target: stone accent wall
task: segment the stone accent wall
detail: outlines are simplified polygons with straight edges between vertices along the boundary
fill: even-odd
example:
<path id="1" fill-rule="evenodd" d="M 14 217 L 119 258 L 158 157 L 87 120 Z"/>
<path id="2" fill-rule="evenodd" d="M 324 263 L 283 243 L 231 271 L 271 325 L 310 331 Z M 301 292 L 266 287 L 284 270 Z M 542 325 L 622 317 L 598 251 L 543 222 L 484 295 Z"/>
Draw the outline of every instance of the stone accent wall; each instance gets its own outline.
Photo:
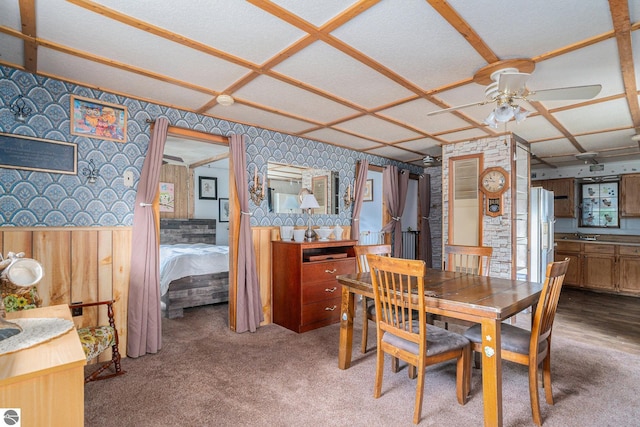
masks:
<path id="1" fill-rule="evenodd" d="M 510 135 L 494 138 L 486 138 L 458 143 L 445 145 L 443 147 L 442 186 L 443 201 L 442 206 L 442 246 L 448 242 L 448 224 L 449 202 L 448 198 L 449 180 L 448 162 L 450 157 L 454 157 L 482 153 L 483 163 L 483 168 L 500 166 L 511 175 L 511 163 L 512 153 Z M 511 210 L 512 190 L 510 187 L 503 195 L 504 210 L 502 216 L 495 217 L 483 216 L 483 226 L 482 245 L 493 247 L 493 252 L 490 275 L 496 277 L 511 278 L 512 272 L 512 214 Z"/>

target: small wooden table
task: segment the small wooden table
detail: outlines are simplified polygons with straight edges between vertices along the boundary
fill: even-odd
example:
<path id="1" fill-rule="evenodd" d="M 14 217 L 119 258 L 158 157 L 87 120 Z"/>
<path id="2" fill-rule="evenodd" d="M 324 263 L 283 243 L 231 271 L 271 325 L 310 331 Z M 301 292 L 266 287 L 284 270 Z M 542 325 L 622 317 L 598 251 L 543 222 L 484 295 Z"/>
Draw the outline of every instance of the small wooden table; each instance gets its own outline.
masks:
<path id="1" fill-rule="evenodd" d="M 39 426 L 84 426 L 84 369 L 86 359 L 75 327 L 62 335 L 40 344 L 8 354 L 0 355 L 0 408 L 21 408 L 21 422 L 22 427 Z M 72 319 L 68 305 L 56 305 L 17 312 L 7 313 L 7 320 L 14 318 L 57 318 Z"/>
<path id="2" fill-rule="evenodd" d="M 537 303 L 543 284 L 517 280 L 496 278 L 432 269 L 428 269 L 425 278 L 426 308 L 427 312 L 474 322 L 481 324 L 483 337 L 482 368 L 484 419 L 484 426 L 502 426 L 503 419 L 502 408 L 502 384 L 500 330 L 502 321 Z M 351 362 L 353 331 L 353 321 L 355 309 L 355 293 L 373 298 L 373 291 L 370 273 L 356 273 L 338 276 L 338 281 L 342 286 L 341 317 L 339 351 L 339 369 L 348 369 Z"/>

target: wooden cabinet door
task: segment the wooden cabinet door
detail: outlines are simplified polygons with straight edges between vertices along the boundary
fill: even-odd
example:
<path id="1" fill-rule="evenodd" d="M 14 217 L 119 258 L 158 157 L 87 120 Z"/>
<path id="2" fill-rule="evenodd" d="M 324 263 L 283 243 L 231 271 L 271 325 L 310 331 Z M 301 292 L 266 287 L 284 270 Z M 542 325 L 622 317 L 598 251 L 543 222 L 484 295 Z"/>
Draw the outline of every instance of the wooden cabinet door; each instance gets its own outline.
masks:
<path id="1" fill-rule="evenodd" d="M 621 181 L 621 207 L 620 214 L 624 217 L 640 217 L 640 193 L 637 188 L 640 188 L 640 174 L 630 174 L 628 175 L 623 175 Z"/>
<path id="2" fill-rule="evenodd" d="M 640 295 L 640 246 L 629 246 L 623 245 L 619 247 L 619 262 L 618 267 L 619 271 L 618 290 L 622 293 Z"/>
<path id="3" fill-rule="evenodd" d="M 605 290 L 610 292 L 615 290 L 615 256 L 594 254 L 585 254 L 582 259 L 583 271 L 583 275 L 582 279 L 583 287 L 587 288 Z"/>
<path id="4" fill-rule="evenodd" d="M 554 261 L 562 261 L 566 258 L 570 259 L 566 275 L 565 274 L 564 284 L 569 286 L 578 287 L 581 285 L 580 274 L 582 267 L 581 259 L 580 255 L 576 253 L 558 251 L 555 252 Z"/>
<path id="5" fill-rule="evenodd" d="M 564 178 L 560 179 L 550 180 L 551 185 L 554 192 L 554 215 L 559 218 L 564 217 L 571 218 L 575 217 L 574 178 Z"/>

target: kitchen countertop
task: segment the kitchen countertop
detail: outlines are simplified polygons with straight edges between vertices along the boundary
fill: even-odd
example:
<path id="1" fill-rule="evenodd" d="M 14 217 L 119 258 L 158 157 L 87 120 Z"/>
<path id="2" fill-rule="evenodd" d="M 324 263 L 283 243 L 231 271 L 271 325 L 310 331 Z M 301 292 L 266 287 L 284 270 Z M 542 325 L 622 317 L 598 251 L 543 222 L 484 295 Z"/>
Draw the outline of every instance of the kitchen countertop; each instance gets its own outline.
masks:
<path id="1" fill-rule="evenodd" d="M 593 233 L 582 233 L 587 236 L 596 236 L 595 240 L 589 239 L 581 239 L 577 237 L 575 233 L 556 233 L 554 236 L 555 241 L 562 241 L 595 244 L 613 244 L 633 246 L 640 246 L 640 236 L 636 235 L 609 235 Z"/>

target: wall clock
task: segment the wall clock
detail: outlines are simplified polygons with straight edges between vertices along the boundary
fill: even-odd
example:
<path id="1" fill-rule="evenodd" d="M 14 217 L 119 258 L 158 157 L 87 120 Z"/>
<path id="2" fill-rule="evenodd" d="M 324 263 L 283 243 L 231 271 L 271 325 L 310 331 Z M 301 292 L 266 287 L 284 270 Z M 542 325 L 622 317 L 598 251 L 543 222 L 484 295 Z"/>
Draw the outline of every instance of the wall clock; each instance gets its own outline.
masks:
<path id="1" fill-rule="evenodd" d="M 484 170 L 480 176 L 480 191 L 484 193 L 485 197 L 485 214 L 494 217 L 499 216 L 503 214 L 503 208 L 502 195 L 509 187 L 509 177 L 507 172 L 501 167 L 491 167 Z"/>

